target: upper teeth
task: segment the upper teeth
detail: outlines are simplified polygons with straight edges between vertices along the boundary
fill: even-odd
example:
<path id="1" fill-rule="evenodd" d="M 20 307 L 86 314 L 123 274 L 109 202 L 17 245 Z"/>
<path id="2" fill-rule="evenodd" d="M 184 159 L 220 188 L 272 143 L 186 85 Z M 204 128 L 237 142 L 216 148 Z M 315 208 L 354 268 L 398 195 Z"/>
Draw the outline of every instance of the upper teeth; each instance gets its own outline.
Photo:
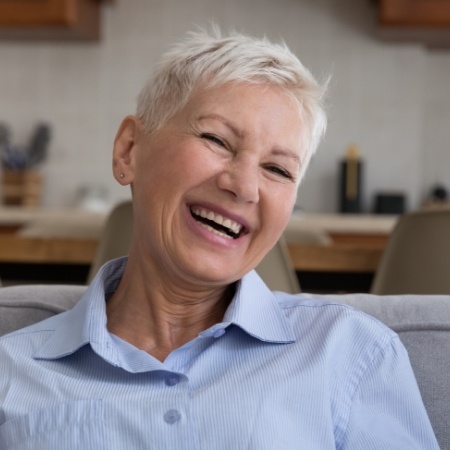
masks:
<path id="1" fill-rule="evenodd" d="M 205 218 L 231 230 L 234 234 L 239 234 L 243 226 L 228 218 L 225 218 L 221 215 L 205 209 L 201 208 L 197 208 L 193 207 L 192 212 L 196 215 Z"/>

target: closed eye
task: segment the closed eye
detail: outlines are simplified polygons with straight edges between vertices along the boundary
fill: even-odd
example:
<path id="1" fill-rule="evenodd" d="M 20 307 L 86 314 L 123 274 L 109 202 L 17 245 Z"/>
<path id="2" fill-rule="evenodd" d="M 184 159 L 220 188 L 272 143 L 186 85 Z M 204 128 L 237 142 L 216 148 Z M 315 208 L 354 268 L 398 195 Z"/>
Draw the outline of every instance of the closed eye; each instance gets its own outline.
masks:
<path id="1" fill-rule="evenodd" d="M 200 137 L 214 143 L 215 144 L 225 148 L 226 146 L 224 142 L 220 139 L 214 135 L 207 133 L 202 133 Z"/>
<path id="2" fill-rule="evenodd" d="M 294 177 L 291 174 L 291 173 L 284 169 L 278 166 L 275 166 L 271 165 L 266 167 L 266 170 L 279 176 L 290 180 L 293 180 Z"/>

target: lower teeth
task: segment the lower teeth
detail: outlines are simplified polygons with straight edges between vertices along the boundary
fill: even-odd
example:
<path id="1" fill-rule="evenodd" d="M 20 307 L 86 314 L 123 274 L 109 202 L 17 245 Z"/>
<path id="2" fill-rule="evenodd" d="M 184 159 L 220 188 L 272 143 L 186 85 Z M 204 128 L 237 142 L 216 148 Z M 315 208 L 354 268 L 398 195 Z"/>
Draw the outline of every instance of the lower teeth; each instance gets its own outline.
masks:
<path id="1" fill-rule="evenodd" d="M 199 224 L 208 230 L 217 235 L 221 237 L 224 237 L 229 239 L 233 239 L 232 237 L 227 234 L 223 232 L 221 232 L 210 226 L 202 222 L 200 222 L 198 221 Z"/>

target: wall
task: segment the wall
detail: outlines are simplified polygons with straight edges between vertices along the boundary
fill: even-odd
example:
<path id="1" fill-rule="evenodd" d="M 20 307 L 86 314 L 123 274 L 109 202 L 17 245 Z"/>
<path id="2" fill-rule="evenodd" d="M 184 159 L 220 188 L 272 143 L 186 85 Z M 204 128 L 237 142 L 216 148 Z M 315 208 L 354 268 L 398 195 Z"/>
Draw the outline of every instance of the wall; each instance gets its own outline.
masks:
<path id="1" fill-rule="evenodd" d="M 450 51 L 431 52 L 416 44 L 383 43 L 376 38 L 376 14 L 374 2 L 367 0 L 134 0 L 116 0 L 115 4 L 105 6 L 103 13 L 103 37 L 99 43 L 49 43 L 0 41 L 0 119 L 12 127 L 16 142 L 25 142 L 37 121 L 48 121 L 54 129 L 49 159 L 43 169 L 46 179 L 44 204 L 48 206 L 66 206 L 74 203 L 81 185 L 97 185 L 106 187 L 111 203 L 129 196 L 129 190 L 117 185 L 111 175 L 111 149 L 116 130 L 123 116 L 134 111 L 136 96 L 161 51 L 195 24 L 205 25 L 212 18 L 225 29 L 231 27 L 260 36 L 264 34 L 276 40 L 282 37 L 319 79 L 323 79 L 331 72 L 333 76 L 328 100 L 330 120 L 328 132 L 299 191 L 298 205 L 309 211 L 335 211 L 337 207 L 337 169 L 339 160 L 350 143 L 357 144 L 366 162 L 365 193 L 366 209 L 370 208 L 374 191 L 382 190 L 400 190 L 408 192 L 410 207 L 416 207 L 432 183 L 439 181 L 450 187 L 450 153 L 447 147 L 450 140 L 450 91 L 447 87 L 450 74 Z"/>

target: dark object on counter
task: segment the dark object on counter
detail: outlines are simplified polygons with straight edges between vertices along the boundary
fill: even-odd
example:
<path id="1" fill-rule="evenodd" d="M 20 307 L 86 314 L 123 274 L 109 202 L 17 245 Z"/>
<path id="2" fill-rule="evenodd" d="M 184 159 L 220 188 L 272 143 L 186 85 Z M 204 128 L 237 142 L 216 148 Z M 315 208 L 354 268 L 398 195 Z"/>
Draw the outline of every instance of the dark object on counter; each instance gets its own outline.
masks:
<path id="1" fill-rule="evenodd" d="M 448 201 L 449 199 L 449 195 L 447 189 L 442 185 L 436 185 L 432 190 L 431 196 L 434 200 L 443 201 Z"/>
<path id="2" fill-rule="evenodd" d="M 404 193 L 389 193 L 377 193 L 375 197 L 375 203 L 374 212 L 377 214 L 390 214 L 394 215 L 399 214 L 404 214 L 406 207 L 406 199 Z"/>
<path id="3" fill-rule="evenodd" d="M 430 191 L 430 193 L 422 205 L 422 209 L 435 209 L 448 208 L 450 205 L 450 200 L 449 193 L 447 189 L 444 185 L 440 184 L 435 184 Z"/>
<path id="4" fill-rule="evenodd" d="M 29 167 L 34 167 L 46 160 L 48 148 L 51 137 L 50 127 L 47 125 L 42 123 L 37 126 L 31 139 L 28 152 L 29 156 Z"/>
<path id="5" fill-rule="evenodd" d="M 339 209 L 341 213 L 360 213 L 362 210 L 362 190 L 363 164 L 359 156 L 358 149 L 354 146 L 350 146 L 347 151 L 345 159 L 340 164 L 340 207 Z"/>
<path id="6" fill-rule="evenodd" d="M 0 151 L 1 165 L 3 169 L 16 171 L 29 170 L 34 169 L 43 163 L 47 159 L 48 148 L 51 138 L 51 129 L 49 125 L 41 123 L 36 126 L 28 146 L 11 144 L 9 128 L 5 124 L 0 124 Z"/>
<path id="7" fill-rule="evenodd" d="M 0 123 L 0 150 L 9 143 L 10 139 L 10 132 L 9 128 L 6 124 L 2 123 Z"/>

